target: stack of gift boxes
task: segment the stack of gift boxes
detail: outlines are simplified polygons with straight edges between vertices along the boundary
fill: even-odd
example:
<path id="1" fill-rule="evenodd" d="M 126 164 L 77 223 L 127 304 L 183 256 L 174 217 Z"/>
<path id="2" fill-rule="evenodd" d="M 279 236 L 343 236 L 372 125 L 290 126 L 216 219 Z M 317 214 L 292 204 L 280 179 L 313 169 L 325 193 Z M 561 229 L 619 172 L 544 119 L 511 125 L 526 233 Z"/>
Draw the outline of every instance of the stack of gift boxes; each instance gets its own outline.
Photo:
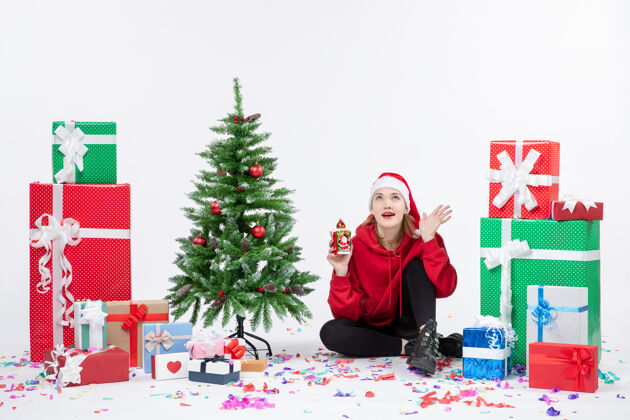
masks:
<path id="1" fill-rule="evenodd" d="M 156 379 L 170 379 L 188 377 L 193 380 L 215 383 L 225 383 L 239 379 L 240 363 L 234 363 L 246 353 L 242 339 L 222 340 L 216 351 L 198 352 L 201 342 L 192 345 L 192 324 L 187 322 L 169 323 L 169 306 L 166 300 L 131 301 L 130 220 L 130 185 L 117 183 L 116 152 L 116 122 L 53 122 L 52 133 L 53 183 L 30 183 L 30 344 L 32 361 L 45 361 L 47 377 L 64 386 L 123 381 L 129 380 L 129 367 L 142 367 Z M 250 371 L 264 371 L 266 361 L 244 362 Z"/>
<path id="2" fill-rule="evenodd" d="M 560 144 L 552 141 L 491 141 L 490 153 L 489 217 L 481 218 L 480 309 L 485 318 L 496 317 L 497 325 L 483 325 L 464 329 L 464 349 L 463 376 L 471 378 L 502 379 L 509 373 L 512 363 L 528 367 L 530 387 L 594 392 L 597 387 L 598 359 L 601 341 L 600 326 L 600 280 L 599 225 L 603 212 L 603 204 L 577 199 L 558 201 Z"/>

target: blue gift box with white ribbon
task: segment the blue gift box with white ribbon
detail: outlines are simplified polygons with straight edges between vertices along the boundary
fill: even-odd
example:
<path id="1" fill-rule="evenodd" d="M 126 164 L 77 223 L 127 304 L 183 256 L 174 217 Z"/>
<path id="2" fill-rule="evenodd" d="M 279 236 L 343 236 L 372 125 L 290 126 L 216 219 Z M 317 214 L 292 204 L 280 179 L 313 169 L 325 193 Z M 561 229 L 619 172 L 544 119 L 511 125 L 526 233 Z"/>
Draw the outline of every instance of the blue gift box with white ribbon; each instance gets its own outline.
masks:
<path id="1" fill-rule="evenodd" d="M 530 342 L 546 342 L 588 345 L 588 287 L 571 287 L 536 285 L 529 285 L 527 289 L 527 349 Z"/>
<path id="2" fill-rule="evenodd" d="M 188 352 L 184 344 L 192 338 L 192 324 L 189 322 L 176 322 L 178 323 L 150 324 L 143 324 L 143 340 L 144 346 L 143 350 L 144 354 L 144 370 L 148 373 L 152 373 L 151 360 L 151 356 L 154 355 L 173 353 Z"/>
<path id="3" fill-rule="evenodd" d="M 463 329 L 463 361 L 462 376 L 466 378 L 477 379 L 497 379 L 502 380 L 508 375 L 511 369 L 511 348 L 507 343 L 505 330 L 501 328 L 487 327 L 472 327 Z"/>

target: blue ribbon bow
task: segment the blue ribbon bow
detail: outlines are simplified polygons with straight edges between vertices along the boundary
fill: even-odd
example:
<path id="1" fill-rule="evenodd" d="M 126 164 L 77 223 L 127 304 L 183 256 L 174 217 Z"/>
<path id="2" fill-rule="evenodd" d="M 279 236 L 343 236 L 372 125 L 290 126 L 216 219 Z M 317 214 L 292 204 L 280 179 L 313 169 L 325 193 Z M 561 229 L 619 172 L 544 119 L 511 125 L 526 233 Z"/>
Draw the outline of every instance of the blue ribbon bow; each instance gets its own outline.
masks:
<path id="1" fill-rule="evenodd" d="M 548 301 L 539 297 L 538 306 L 531 313 L 534 318 L 531 319 L 540 326 L 548 326 L 552 329 L 554 326 L 554 320 L 557 316 L 557 312 L 556 308 L 550 305 Z"/>

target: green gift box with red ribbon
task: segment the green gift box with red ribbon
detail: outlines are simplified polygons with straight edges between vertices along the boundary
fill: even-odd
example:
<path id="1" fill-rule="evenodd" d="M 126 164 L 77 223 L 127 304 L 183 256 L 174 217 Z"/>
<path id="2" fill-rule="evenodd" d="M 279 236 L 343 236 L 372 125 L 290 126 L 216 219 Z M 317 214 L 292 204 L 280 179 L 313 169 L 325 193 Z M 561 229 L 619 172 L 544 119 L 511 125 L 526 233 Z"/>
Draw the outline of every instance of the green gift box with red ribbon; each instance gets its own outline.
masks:
<path id="1" fill-rule="evenodd" d="M 129 363 L 130 367 L 143 367 L 143 325 L 147 323 L 169 323 L 169 305 L 167 300 L 142 300 L 140 301 L 114 301 L 106 302 L 107 322 L 107 331 L 108 343 L 121 348 L 129 353 Z"/>

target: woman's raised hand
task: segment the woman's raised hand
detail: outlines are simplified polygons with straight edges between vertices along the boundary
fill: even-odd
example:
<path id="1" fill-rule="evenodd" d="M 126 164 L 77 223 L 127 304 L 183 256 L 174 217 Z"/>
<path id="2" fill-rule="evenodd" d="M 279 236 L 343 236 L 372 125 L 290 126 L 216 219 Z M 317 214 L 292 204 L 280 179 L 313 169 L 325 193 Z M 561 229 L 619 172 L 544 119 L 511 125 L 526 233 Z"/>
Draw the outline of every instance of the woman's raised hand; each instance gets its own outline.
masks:
<path id="1" fill-rule="evenodd" d="M 440 225 L 450 220 L 452 211 L 448 205 L 447 206 L 439 205 L 435 210 L 428 215 L 425 213 L 422 214 L 419 225 L 419 229 L 424 242 L 427 242 L 433 239 Z"/>
<path id="2" fill-rule="evenodd" d="M 327 257 L 327 259 L 334 268 L 335 274 L 339 276 L 343 276 L 347 275 L 348 271 L 348 266 L 352 253 L 353 247 L 351 240 L 348 254 L 334 254 L 335 246 L 334 248 L 332 239 L 329 243 L 329 251 Z"/>

